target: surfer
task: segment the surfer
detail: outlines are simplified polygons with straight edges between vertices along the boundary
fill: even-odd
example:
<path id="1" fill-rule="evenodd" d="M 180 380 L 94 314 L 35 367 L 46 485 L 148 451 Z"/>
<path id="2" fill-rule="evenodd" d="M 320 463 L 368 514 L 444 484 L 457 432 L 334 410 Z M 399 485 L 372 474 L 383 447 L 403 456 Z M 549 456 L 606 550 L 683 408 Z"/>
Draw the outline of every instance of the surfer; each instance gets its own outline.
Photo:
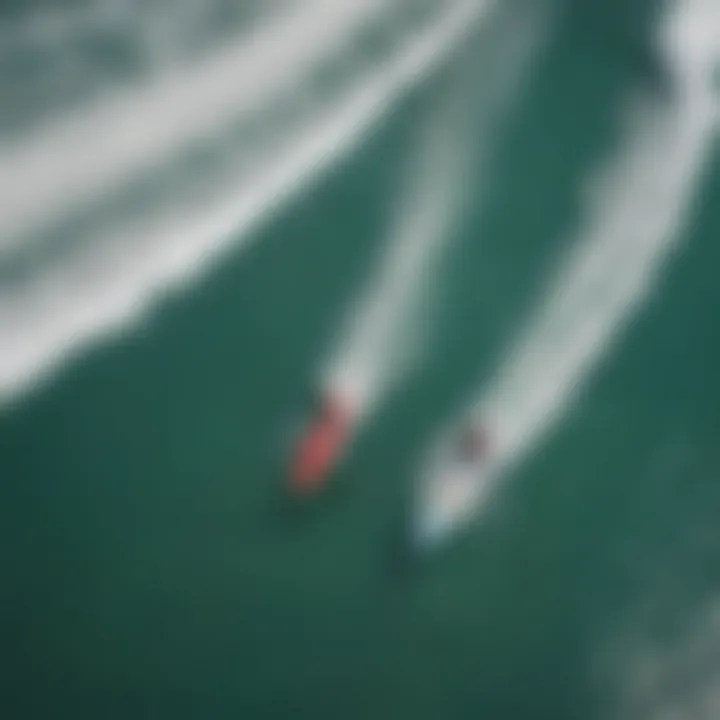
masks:
<path id="1" fill-rule="evenodd" d="M 473 463 L 478 462 L 485 456 L 487 449 L 487 438 L 483 429 L 471 423 L 467 424 L 459 435 L 457 445 L 457 459 L 462 462 L 467 463 Z"/>

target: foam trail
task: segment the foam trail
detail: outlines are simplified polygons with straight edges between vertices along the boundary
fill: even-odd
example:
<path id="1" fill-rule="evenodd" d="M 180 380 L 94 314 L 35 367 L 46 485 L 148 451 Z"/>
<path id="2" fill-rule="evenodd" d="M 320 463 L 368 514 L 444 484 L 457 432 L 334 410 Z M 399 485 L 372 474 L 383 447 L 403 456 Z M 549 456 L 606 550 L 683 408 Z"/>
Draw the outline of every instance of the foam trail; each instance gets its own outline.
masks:
<path id="1" fill-rule="evenodd" d="M 277 161 L 257 169 L 248 181 L 228 182 L 225 192 L 206 205 L 119 231 L 83 250 L 83 254 L 45 272 L 18 289 L 9 291 L 0 303 L 0 336 L 3 350 L 0 356 L 0 400 L 10 401 L 94 339 L 112 332 L 137 320 L 156 297 L 177 284 L 191 280 L 208 267 L 224 248 L 246 244 L 261 221 L 288 199 L 303 190 L 324 170 L 361 140 L 365 131 L 381 118 L 406 89 L 420 81 L 468 33 L 487 7 L 485 2 L 466 0 L 455 3 L 432 27 L 407 40 L 394 58 L 363 81 L 347 98 L 293 138 Z"/>
<path id="2" fill-rule="evenodd" d="M 617 161 L 609 165 L 598 184 L 585 236 L 580 239 L 559 272 L 550 294 L 496 376 L 472 410 L 480 423 L 489 428 L 496 443 L 488 476 L 496 479 L 511 464 L 516 463 L 555 424 L 614 341 L 652 291 L 663 266 L 681 238 L 696 189 L 712 147 L 716 125 L 716 102 L 706 82 L 699 82 L 697 65 L 681 88 L 675 106 L 662 109 L 642 105 L 634 118 Z"/>
<path id="3" fill-rule="evenodd" d="M 93 2 L 74 6 L 65 4 L 42 5 L 18 17 L 0 21 L 0 54 L 23 48 L 43 49 L 70 46 L 80 38 L 127 29 L 160 15 L 170 24 L 171 32 L 182 26 L 189 13 L 196 15 L 216 9 L 222 5 L 222 0 L 154 0 L 148 2 L 143 0 L 93 0 Z M 285 3 L 281 0 L 250 0 L 242 3 L 241 14 L 243 18 L 255 17 L 269 10 L 274 11 L 282 8 Z"/>
<path id="4" fill-rule="evenodd" d="M 423 128 L 417 152 L 412 158 L 404 195 L 400 200 L 388 243 L 379 263 L 379 271 L 354 309 L 348 332 L 341 342 L 324 373 L 323 386 L 331 387 L 332 393 L 351 398 L 353 407 L 367 411 L 380 390 L 381 383 L 391 371 L 392 355 L 397 346 L 392 336 L 397 333 L 411 295 L 419 289 L 420 277 L 443 240 L 447 238 L 450 225 L 460 204 L 466 169 L 461 164 L 468 151 L 470 138 L 458 136 L 458 118 L 453 116 L 457 108 L 457 97 L 453 97 L 438 113 L 434 113 Z"/>
<path id="5" fill-rule="evenodd" d="M 216 135 L 233 119 L 267 103 L 272 97 L 304 79 L 317 62 L 348 44 L 353 32 L 377 15 L 387 4 L 387 0 L 306 0 L 220 51 L 190 65 L 176 64 L 144 84 L 66 116 L 24 139 L 0 148 L 0 255 L 64 215 L 167 160 L 188 144 Z"/>
<path id="6" fill-rule="evenodd" d="M 481 39 L 498 44 L 481 60 L 490 66 L 487 71 L 465 60 L 449 96 L 423 127 L 416 155 L 412 158 L 405 191 L 400 199 L 386 250 L 379 264 L 379 270 L 353 311 L 349 328 L 326 367 L 322 384 L 329 387 L 334 394 L 349 398 L 359 414 L 367 413 L 381 394 L 411 359 L 417 347 L 420 318 L 416 316 L 423 304 L 421 295 L 428 292 L 427 271 L 461 219 L 470 187 L 477 187 L 479 178 L 471 177 L 470 161 L 483 163 L 490 149 L 495 121 L 515 96 L 546 25 L 547 15 L 536 6 L 530 9 L 513 7 L 513 14 L 495 18 L 507 26 L 492 25 L 493 38 Z M 480 86 L 481 97 L 471 89 Z M 472 200 L 482 202 L 476 194 Z M 468 107 L 471 102 L 480 107 Z"/>

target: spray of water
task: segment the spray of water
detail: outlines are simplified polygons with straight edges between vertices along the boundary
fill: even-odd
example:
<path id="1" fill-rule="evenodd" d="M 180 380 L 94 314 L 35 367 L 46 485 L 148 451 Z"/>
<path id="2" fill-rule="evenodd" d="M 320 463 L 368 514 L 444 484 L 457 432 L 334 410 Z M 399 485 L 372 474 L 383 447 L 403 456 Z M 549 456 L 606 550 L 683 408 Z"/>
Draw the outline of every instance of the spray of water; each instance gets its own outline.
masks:
<path id="1" fill-rule="evenodd" d="M 308 0 L 253 32 L 190 65 L 178 62 L 138 85 L 49 123 L 38 132 L 0 148 L 0 196 L 3 202 L 0 217 L 0 255 L 63 216 L 133 180 L 138 175 L 161 165 L 189 144 L 218 135 L 231 121 L 267 104 L 280 93 L 285 93 L 304 80 L 317 64 L 350 43 L 351 35 L 381 12 L 387 0 L 347 0 L 341 4 L 325 0 Z"/>
<path id="2" fill-rule="evenodd" d="M 679 238 L 681 226 L 689 201 L 694 177 L 707 150 L 708 114 L 702 104 L 693 104 L 675 115 L 661 117 L 643 113 L 620 166 L 610 172 L 618 174 L 611 192 L 591 210 L 593 217 L 588 238 L 582 239 L 558 277 L 556 285 L 535 322 L 512 353 L 478 409 L 489 416 L 504 446 L 504 454 L 515 455 L 559 413 L 594 365 L 608 349 L 617 332 L 650 291 L 665 260 Z"/>
<path id="3" fill-rule="evenodd" d="M 621 150 L 592 186 L 585 230 L 559 269 L 546 298 L 501 364 L 496 376 L 472 404 L 469 413 L 493 435 L 493 449 L 482 488 L 472 499 L 488 498 L 487 490 L 509 467 L 519 461 L 554 426 L 603 357 L 607 355 L 619 334 L 650 294 L 666 261 L 677 245 L 692 206 L 693 195 L 711 149 L 716 122 L 716 101 L 708 84 L 707 63 L 696 63 L 697 47 L 689 45 L 693 60 L 681 65 L 677 59 L 680 46 L 676 43 L 668 54 L 678 78 L 682 79 L 673 105 L 662 108 L 635 99 Z M 479 508 L 474 504 L 458 510 L 458 523 Z"/>
<path id="4" fill-rule="evenodd" d="M 462 88 L 453 88 L 454 92 L 428 120 L 423 128 L 409 167 L 403 195 L 399 199 L 386 250 L 380 259 L 379 270 L 353 309 L 347 332 L 341 339 L 323 374 L 322 385 L 331 388 L 333 393 L 349 399 L 358 413 L 368 410 L 386 382 L 398 369 L 394 361 L 398 358 L 399 344 L 408 339 L 402 328 L 413 295 L 419 291 L 423 274 L 449 234 L 467 184 L 465 177 L 469 138 L 458 132 L 457 93 Z"/>
<path id="5" fill-rule="evenodd" d="M 385 252 L 381 256 L 378 271 L 352 310 L 347 330 L 334 350 L 324 371 L 322 383 L 336 395 L 348 398 L 358 414 L 367 414 L 376 401 L 422 351 L 427 328 L 427 317 L 422 314 L 427 304 L 425 296 L 439 280 L 435 271 L 441 250 L 461 223 L 471 186 L 475 207 L 481 202 L 482 171 L 470 164 L 485 166 L 496 135 L 496 122 L 516 96 L 548 23 L 547 7 L 513 6 L 486 28 L 493 37 L 480 36 L 478 45 L 494 44 L 486 52 L 460 61 L 449 91 L 423 124 L 409 167 L 403 194 L 399 197 Z"/>
<path id="6" fill-rule="evenodd" d="M 245 167 L 236 179 L 227 176 L 220 191 L 198 203 L 149 219 L 113 228 L 71 257 L 33 274 L 29 281 L 7 288 L 0 305 L 0 334 L 3 350 L 0 359 L 0 399 L 8 402 L 91 341 L 136 321 L 156 299 L 172 287 L 197 277 L 224 248 L 246 244 L 261 221 L 293 196 L 309 186 L 320 173 L 359 142 L 368 128 L 385 114 L 406 89 L 421 81 L 468 32 L 487 7 L 487 3 L 474 0 L 458 0 L 431 25 L 406 37 L 390 60 L 366 74 L 337 102 L 284 139 L 282 150 L 252 170 L 249 178 Z"/>

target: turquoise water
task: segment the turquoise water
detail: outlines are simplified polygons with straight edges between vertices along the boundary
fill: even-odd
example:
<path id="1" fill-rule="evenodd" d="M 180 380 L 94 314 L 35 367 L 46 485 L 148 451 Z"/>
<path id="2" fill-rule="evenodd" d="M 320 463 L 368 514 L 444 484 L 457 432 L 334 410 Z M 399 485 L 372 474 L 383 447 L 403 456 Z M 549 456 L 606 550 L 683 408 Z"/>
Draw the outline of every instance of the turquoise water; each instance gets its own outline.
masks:
<path id="1" fill-rule="evenodd" d="M 490 512 L 409 573 L 399 573 L 396 551 L 422 455 L 438 427 L 486 382 L 535 303 L 577 227 L 583 181 L 616 143 L 623 97 L 647 78 L 643 49 L 655 8 L 618 2 L 567 11 L 536 64 L 522 96 L 498 136 L 487 186 L 444 255 L 433 307 L 428 312 L 428 351 L 367 422 L 325 496 L 309 508 L 290 508 L 283 499 L 284 470 L 290 441 L 313 401 L 315 376 L 383 244 L 397 186 L 419 119 L 437 96 L 441 75 L 418 88 L 362 146 L 269 221 L 249 251 L 227 256 L 202 282 L 164 299 L 138 326 L 81 354 L 0 417 L 0 512 L 4 717 L 205 718 L 524 718 L 661 717 L 651 703 L 632 711 L 635 658 L 649 647 L 679 687 L 695 685 L 672 675 L 672 661 L 718 594 L 720 427 L 718 243 L 720 176 L 713 166 L 679 250 L 666 265 L 657 286 L 563 419 L 509 476 Z M 695 665 L 687 673 L 714 681 L 720 668 L 714 659 Z"/>

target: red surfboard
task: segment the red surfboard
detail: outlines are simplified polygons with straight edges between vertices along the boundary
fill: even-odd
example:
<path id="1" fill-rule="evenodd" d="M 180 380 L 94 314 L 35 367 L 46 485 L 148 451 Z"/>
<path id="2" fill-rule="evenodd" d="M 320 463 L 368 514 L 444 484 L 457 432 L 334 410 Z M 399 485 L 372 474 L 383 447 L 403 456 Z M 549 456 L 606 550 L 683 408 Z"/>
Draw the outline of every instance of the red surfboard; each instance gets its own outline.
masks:
<path id="1" fill-rule="evenodd" d="M 305 494 L 318 490 L 323 487 L 341 457 L 349 438 L 352 422 L 352 413 L 338 398 L 328 397 L 324 401 L 318 416 L 303 435 L 296 447 L 289 467 L 289 486 L 291 491 L 297 494 Z"/>

